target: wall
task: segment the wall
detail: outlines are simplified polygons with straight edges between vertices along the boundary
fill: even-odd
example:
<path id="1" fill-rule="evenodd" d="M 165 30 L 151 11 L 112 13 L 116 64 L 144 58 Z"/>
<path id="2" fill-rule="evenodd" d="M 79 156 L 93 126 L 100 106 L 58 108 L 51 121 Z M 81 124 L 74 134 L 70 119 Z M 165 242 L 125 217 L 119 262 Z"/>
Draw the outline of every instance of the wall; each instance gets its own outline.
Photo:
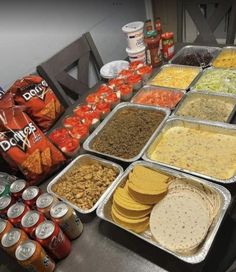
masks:
<path id="1" fill-rule="evenodd" d="M 90 31 L 104 62 L 105 63 L 112 60 L 125 58 L 127 56 L 125 51 L 126 43 L 125 37 L 120 28 L 128 22 L 136 20 L 145 20 L 145 6 L 143 0 L 125 0 L 121 1 L 101 0 L 94 1 L 90 0 L 82 1 L 83 0 L 33 1 L 25 1 L 27 0 L 16 1 L 8 0 L 0 3 L 0 85 L 6 88 L 15 80 L 24 75 L 34 71 L 36 66 L 79 37 L 83 32 Z"/>

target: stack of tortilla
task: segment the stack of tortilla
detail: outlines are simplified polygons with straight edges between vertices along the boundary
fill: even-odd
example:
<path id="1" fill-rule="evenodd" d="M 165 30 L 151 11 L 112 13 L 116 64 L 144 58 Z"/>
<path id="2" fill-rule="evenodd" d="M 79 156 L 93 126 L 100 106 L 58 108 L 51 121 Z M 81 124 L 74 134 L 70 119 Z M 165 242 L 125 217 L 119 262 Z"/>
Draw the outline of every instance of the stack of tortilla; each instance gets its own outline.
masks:
<path id="1" fill-rule="evenodd" d="M 131 230 L 137 233 L 143 232 L 148 228 L 149 224 L 149 216 L 152 209 L 153 205 L 159 202 L 167 193 L 169 176 L 162 174 L 158 172 L 142 166 L 136 165 L 130 173 L 124 187 L 118 187 L 115 192 L 113 196 L 113 201 L 111 213 L 113 220 L 127 229 Z"/>
<path id="2" fill-rule="evenodd" d="M 203 242 L 216 215 L 218 213 L 221 201 L 219 194 L 215 191 L 207 187 L 202 184 L 185 179 L 175 178 L 170 183 L 168 189 L 168 194 L 160 202 L 156 204 L 152 210 L 150 218 L 150 229 L 154 239 L 164 247 L 181 255 L 187 255 L 194 254 L 197 250 L 199 246 Z"/>

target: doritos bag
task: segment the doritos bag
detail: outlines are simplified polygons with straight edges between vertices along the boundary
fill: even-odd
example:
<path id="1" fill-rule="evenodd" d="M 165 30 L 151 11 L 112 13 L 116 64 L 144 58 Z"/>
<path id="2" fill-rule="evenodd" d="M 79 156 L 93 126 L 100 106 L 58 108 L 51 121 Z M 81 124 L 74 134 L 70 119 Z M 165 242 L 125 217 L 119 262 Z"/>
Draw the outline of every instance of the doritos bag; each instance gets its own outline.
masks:
<path id="1" fill-rule="evenodd" d="M 62 113 L 63 113 L 64 109 L 60 103 L 56 96 L 45 80 L 39 76 L 34 75 L 30 75 L 16 81 L 11 87 L 8 91 L 10 91 L 13 93 L 15 102 L 17 105 L 21 105 L 26 107 L 26 112 L 31 118 L 39 128 L 46 132 L 54 123 Z"/>
<path id="2" fill-rule="evenodd" d="M 8 160 L 14 162 L 24 175 L 30 184 L 38 184 L 51 173 L 60 165 L 65 161 L 65 157 L 62 154 L 46 137 L 43 133 L 23 111 L 21 106 L 17 106 L 5 109 L 0 106 L 0 151 L 5 159 L 6 156 Z"/>
<path id="3" fill-rule="evenodd" d="M 0 99 L 4 96 L 5 92 L 0 86 Z"/>

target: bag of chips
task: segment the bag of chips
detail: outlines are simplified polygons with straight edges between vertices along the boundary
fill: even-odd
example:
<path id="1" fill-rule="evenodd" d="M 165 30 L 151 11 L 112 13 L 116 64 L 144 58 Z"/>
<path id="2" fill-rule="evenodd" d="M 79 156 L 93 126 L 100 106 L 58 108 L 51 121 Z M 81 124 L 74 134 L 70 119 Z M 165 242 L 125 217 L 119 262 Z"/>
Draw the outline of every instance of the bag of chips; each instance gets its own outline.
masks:
<path id="1" fill-rule="evenodd" d="M 44 131 L 47 131 L 55 122 L 62 113 L 63 113 L 64 109 L 60 103 L 56 96 L 45 80 L 39 76 L 35 75 L 30 75 L 18 80 L 12 85 L 8 91 L 12 92 L 14 96 L 14 100 L 17 105 L 26 106 L 26 112 L 35 123 L 38 127 Z"/>
<path id="2" fill-rule="evenodd" d="M 0 101 L 0 152 L 7 161 L 14 163 L 18 167 L 30 184 L 38 184 L 62 164 L 65 160 L 65 158 L 62 154 L 47 138 L 23 110 L 21 106 L 15 106 L 8 108 L 3 108 Z"/>
<path id="3" fill-rule="evenodd" d="M 1 87 L 0 85 L 0 99 L 4 96 L 5 92 Z"/>

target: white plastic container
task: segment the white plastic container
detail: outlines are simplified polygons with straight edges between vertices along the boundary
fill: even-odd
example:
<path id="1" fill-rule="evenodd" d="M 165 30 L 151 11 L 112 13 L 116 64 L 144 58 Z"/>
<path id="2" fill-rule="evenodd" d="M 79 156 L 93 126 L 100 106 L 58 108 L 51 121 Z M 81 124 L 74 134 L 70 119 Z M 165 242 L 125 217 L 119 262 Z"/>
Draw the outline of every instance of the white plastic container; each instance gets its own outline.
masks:
<path id="1" fill-rule="evenodd" d="M 140 48 L 144 47 L 144 32 L 143 34 L 144 23 L 140 21 L 136 21 L 138 22 L 132 22 L 127 24 L 122 27 L 122 31 L 127 35 L 127 38 L 128 48 L 132 50 L 136 50 Z"/>
<path id="2" fill-rule="evenodd" d="M 129 57 L 130 62 L 136 61 L 140 61 L 144 63 L 146 63 L 146 55 L 145 48 L 146 50 L 145 46 L 142 47 L 136 50 L 131 50 L 128 48 L 126 48 L 126 51 Z"/>

